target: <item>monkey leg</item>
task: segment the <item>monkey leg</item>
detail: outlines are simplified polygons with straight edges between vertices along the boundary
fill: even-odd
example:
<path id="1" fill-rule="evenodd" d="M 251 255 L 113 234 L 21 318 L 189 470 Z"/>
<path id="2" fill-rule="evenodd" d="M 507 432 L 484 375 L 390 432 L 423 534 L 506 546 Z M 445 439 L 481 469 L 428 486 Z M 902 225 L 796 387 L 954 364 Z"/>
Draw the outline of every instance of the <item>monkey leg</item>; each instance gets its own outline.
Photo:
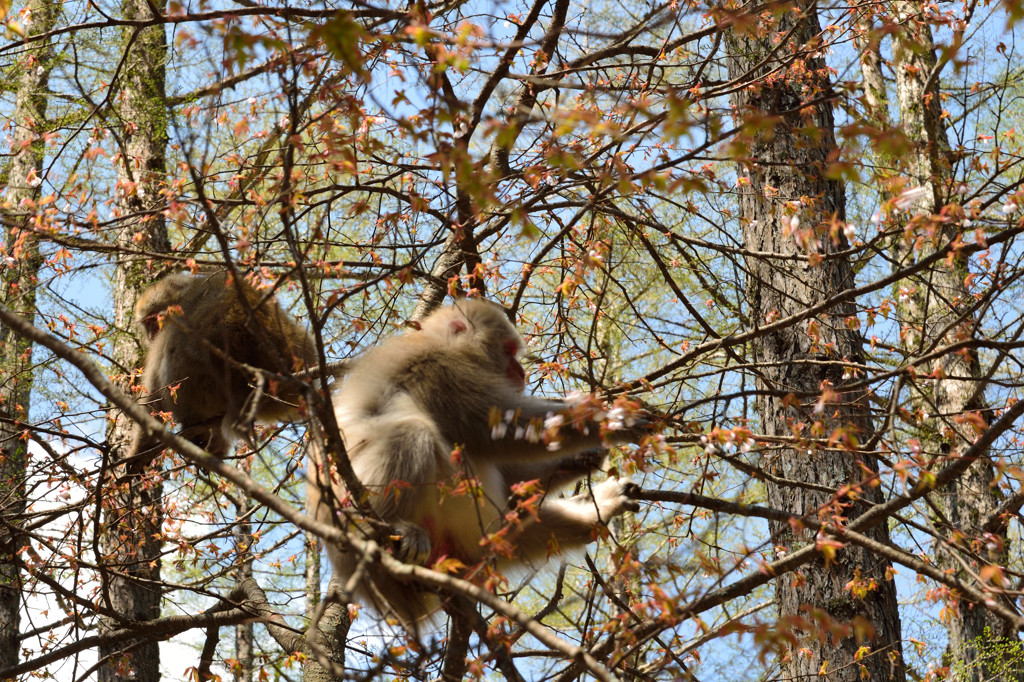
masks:
<path id="1" fill-rule="evenodd" d="M 607 451 L 603 449 L 594 449 L 577 455 L 557 456 L 547 462 L 512 465 L 507 465 L 500 467 L 504 481 L 509 485 L 526 481 L 538 480 L 545 491 L 551 493 L 577 482 L 582 478 L 600 470 L 606 459 Z M 509 504 L 514 504 L 514 497 L 509 500 Z"/>
<path id="2" fill-rule="evenodd" d="M 354 473 L 371 495 L 371 504 L 385 521 L 413 519 L 425 496 L 434 494 L 434 486 L 440 480 L 439 461 L 448 456 L 448 448 L 443 447 L 432 422 L 417 415 L 399 418 L 382 417 L 367 419 L 359 430 L 364 438 L 350 438 L 358 444 L 349 448 L 349 456 Z"/>
<path id="3" fill-rule="evenodd" d="M 139 474 L 157 457 L 164 447 L 159 440 L 144 433 L 142 426 L 136 425 L 135 436 L 124 461 L 127 473 L 132 474 Z"/>
<path id="4" fill-rule="evenodd" d="M 233 441 L 226 438 L 223 432 L 223 417 L 215 416 L 200 423 L 192 424 L 178 432 L 181 437 L 204 449 L 222 460 L 227 454 Z"/>
<path id="5" fill-rule="evenodd" d="M 556 461 L 551 470 L 542 480 L 545 485 L 545 489 L 551 491 L 572 483 L 600 469 L 605 462 L 608 451 L 602 448 L 584 452 Z"/>
<path id="6" fill-rule="evenodd" d="M 342 427 L 353 472 L 369 494 L 369 503 L 389 528 L 386 532 L 358 520 L 346 522 L 345 531 L 365 537 L 374 537 L 398 559 L 406 563 L 425 564 L 428 560 L 436 540 L 427 528 L 437 510 L 437 482 L 450 476 L 449 449 L 440 438 L 433 422 L 414 411 L 392 405 L 381 413 L 360 412 L 343 415 Z M 362 576 L 357 592 L 381 614 L 397 616 L 408 628 L 428 617 L 440 606 L 436 595 L 419 586 L 391 578 L 370 566 Z M 339 546 L 327 548 L 338 576 L 351 577 L 359 564 L 359 556 Z M 326 508 L 327 493 L 321 493 L 317 500 L 318 516 L 338 521 L 339 515 Z M 326 478 L 321 473 L 316 476 L 316 484 L 322 486 Z"/>
<path id="7" fill-rule="evenodd" d="M 583 494 L 567 499 L 545 499 L 539 507 L 536 518 L 526 524 L 514 541 L 525 557 L 544 557 L 549 553 L 553 543 L 564 550 L 582 546 L 594 540 L 594 529 L 627 511 L 638 511 L 639 505 L 633 497 L 640 491 L 639 486 L 628 478 L 611 478 L 591 488 L 593 495 Z"/>
<path id="8" fill-rule="evenodd" d="M 202 423 L 189 426 L 180 430 L 178 435 L 220 458 L 225 457 L 232 442 L 225 440 L 221 432 L 221 418 L 216 417 Z M 166 448 L 158 437 L 148 435 L 140 425 L 136 425 L 136 434 L 125 461 L 128 473 L 135 474 L 139 473 L 155 459 Z"/>

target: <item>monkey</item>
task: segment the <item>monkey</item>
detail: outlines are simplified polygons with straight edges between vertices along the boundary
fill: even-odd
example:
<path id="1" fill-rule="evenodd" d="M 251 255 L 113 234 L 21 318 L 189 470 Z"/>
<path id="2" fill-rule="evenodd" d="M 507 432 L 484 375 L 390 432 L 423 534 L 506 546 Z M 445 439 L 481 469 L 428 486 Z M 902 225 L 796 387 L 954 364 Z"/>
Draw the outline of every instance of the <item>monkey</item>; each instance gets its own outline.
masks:
<path id="1" fill-rule="evenodd" d="M 168 275 L 142 292 L 135 308 L 135 321 L 147 350 L 141 383 L 147 395 L 141 400 L 156 410 L 169 413 L 182 428 L 182 434 L 218 457 L 224 457 L 233 442 L 248 435 L 253 421 L 292 421 L 300 418 L 301 387 L 297 381 L 271 382 L 267 392 L 252 388 L 252 382 L 261 387 L 265 380 L 239 367 L 239 363 L 274 374 L 289 374 L 317 364 L 317 354 L 312 335 L 281 309 L 279 303 L 223 270 L 192 275 L 181 273 Z M 159 440 L 137 423 L 127 457 L 135 469 L 148 462 L 159 452 Z"/>
<path id="2" fill-rule="evenodd" d="M 525 394 L 526 374 L 518 359 L 525 343 L 500 306 L 480 299 L 465 299 L 431 313 L 417 328 L 389 339 L 357 358 L 331 399 L 351 468 L 367 492 L 373 511 L 396 532 L 391 546 L 397 559 L 430 567 L 445 557 L 471 566 L 489 558 L 481 540 L 501 530 L 508 514 L 517 510 L 509 495 L 537 478 L 546 491 L 578 480 L 601 466 L 609 443 L 639 442 L 649 421 L 641 417 L 630 427 L 602 434 L 597 419 L 576 414 L 572 401 L 544 399 Z M 552 549 L 576 549 L 592 541 L 598 526 L 627 511 L 636 511 L 638 486 L 627 478 L 611 478 L 592 487 L 591 493 L 560 500 L 548 494 L 507 533 L 516 558 L 498 561 L 505 566 L 545 559 Z M 392 616 L 413 630 L 442 606 L 435 594 L 370 570 L 358 587 L 358 594 L 385 616 Z M 355 510 L 344 508 L 348 493 L 317 447 L 310 449 L 311 470 L 307 507 L 319 520 L 354 529 L 345 519 Z M 328 556 L 343 582 L 354 574 L 358 561 L 353 554 L 327 543 Z M 477 494 L 460 494 L 455 489 L 465 480 L 475 481 Z"/>

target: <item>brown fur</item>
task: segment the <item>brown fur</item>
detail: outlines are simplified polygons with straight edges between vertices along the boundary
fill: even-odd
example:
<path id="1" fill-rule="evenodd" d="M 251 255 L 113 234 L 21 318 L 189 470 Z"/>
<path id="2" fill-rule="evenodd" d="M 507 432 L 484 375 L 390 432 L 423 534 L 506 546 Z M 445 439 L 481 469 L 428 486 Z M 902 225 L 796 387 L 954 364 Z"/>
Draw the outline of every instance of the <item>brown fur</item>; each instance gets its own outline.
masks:
<path id="1" fill-rule="evenodd" d="M 294 420 L 300 416 L 301 389 L 295 382 L 269 382 L 266 394 L 254 395 L 255 377 L 230 361 L 284 375 L 317 363 L 314 343 L 308 332 L 282 310 L 274 298 L 267 299 L 245 282 L 234 283 L 226 271 L 196 275 L 172 274 L 144 291 L 136 306 L 135 317 L 148 348 L 142 383 L 147 395 L 141 399 L 154 411 L 169 412 L 187 435 L 217 456 L 224 456 L 233 441 L 249 432 L 253 418 L 263 421 Z M 129 456 L 155 456 L 160 441 L 137 425 Z"/>
<path id="2" fill-rule="evenodd" d="M 374 510 L 401 535 L 394 552 L 400 559 L 429 565 L 446 555 L 470 566 L 486 558 L 480 539 L 502 528 L 513 484 L 538 479 L 549 489 L 586 475 L 602 464 L 605 445 L 595 424 L 586 424 L 587 430 L 563 426 L 557 450 L 543 439 L 526 439 L 521 429 L 567 411 L 567 403 L 523 395 L 524 375 L 516 357 L 524 343 L 499 306 L 478 300 L 465 300 L 432 313 L 418 329 L 389 339 L 359 358 L 332 401 L 353 470 L 369 493 Z M 517 556 L 504 564 L 542 560 L 555 548 L 574 548 L 592 541 L 596 526 L 638 505 L 629 497 L 637 488 L 629 479 L 610 479 L 594 487 L 592 493 L 565 499 L 545 497 L 532 518 L 528 513 L 521 528 L 510 536 Z M 359 589 L 383 613 L 396 616 L 411 627 L 438 609 L 437 597 L 412 585 L 391 580 L 372 569 Z M 345 490 L 333 474 L 333 488 L 327 488 L 328 472 L 317 450 L 312 455 L 315 472 L 308 501 L 320 520 L 337 522 L 344 516 L 328 501 L 345 499 Z M 335 546 L 327 547 L 335 569 L 345 579 L 354 572 L 358 557 Z M 456 485 L 460 473 L 479 481 L 477 496 L 443 491 Z M 615 432 L 615 442 L 635 441 L 641 434 L 639 428 Z M 504 433 L 495 429 L 495 415 L 508 422 Z M 453 461 L 452 451 L 460 446 L 462 461 Z M 342 523 L 349 530 L 366 528 Z"/>

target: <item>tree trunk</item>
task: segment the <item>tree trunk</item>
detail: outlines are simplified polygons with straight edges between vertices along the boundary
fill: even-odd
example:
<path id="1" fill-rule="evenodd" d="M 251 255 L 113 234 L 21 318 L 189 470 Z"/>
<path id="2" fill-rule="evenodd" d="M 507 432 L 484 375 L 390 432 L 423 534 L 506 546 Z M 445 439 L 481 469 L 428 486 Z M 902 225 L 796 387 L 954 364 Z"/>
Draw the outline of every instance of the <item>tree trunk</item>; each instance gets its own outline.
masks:
<path id="1" fill-rule="evenodd" d="M 239 489 L 236 504 L 236 525 L 234 531 L 237 552 L 235 578 L 238 583 L 253 578 L 252 564 L 253 556 L 251 551 L 252 535 L 252 526 L 250 522 L 250 515 L 252 508 L 251 498 Z M 253 676 L 254 634 L 252 621 L 235 625 L 235 656 L 237 663 L 233 675 L 234 682 L 252 682 Z M 249 475 L 251 467 L 245 466 L 244 471 Z"/>
<path id="2" fill-rule="evenodd" d="M 166 229 L 161 211 L 165 186 L 165 149 L 167 142 L 167 124 L 164 85 L 167 50 L 163 26 L 126 30 L 125 45 L 127 56 L 117 88 L 121 129 L 113 131 L 124 140 L 124 155 L 118 167 L 117 207 L 123 224 L 117 241 L 125 250 L 143 248 L 150 251 L 170 251 Z M 127 624 L 160 617 L 160 538 L 162 523 L 162 489 L 160 471 L 154 468 L 107 489 L 103 502 L 105 515 L 102 542 L 105 569 L 102 600 L 120 616 L 118 620 L 106 618 L 101 621 L 101 633 Z M 141 348 L 134 334 L 129 333 L 134 306 L 141 289 L 153 278 L 144 261 L 123 254 L 115 269 L 114 305 L 116 330 L 111 356 L 120 368 L 131 369 L 141 366 Z M 120 680 L 155 682 L 159 679 L 159 650 L 157 641 L 123 642 L 102 643 L 99 652 L 103 664 L 98 675 L 100 682 Z M 118 472 L 130 438 L 132 423 L 119 413 L 108 430 L 109 455 L 108 467 Z M 151 20 L 150 5 L 144 0 L 126 0 L 123 6 L 124 18 L 133 21 Z M 128 390 L 132 378 L 124 377 L 121 384 Z"/>
<path id="3" fill-rule="evenodd" d="M 307 619 L 312 619 L 321 599 L 320 587 L 321 577 L 322 544 L 318 536 L 307 531 L 304 535 L 306 549 L 305 562 L 305 590 L 306 594 L 305 613 Z"/>
<path id="4" fill-rule="evenodd" d="M 345 649 L 348 632 L 351 626 L 351 619 L 346 605 L 337 603 L 335 599 L 324 610 L 316 627 L 309 627 L 304 635 L 303 652 L 306 656 L 303 665 L 303 682 L 342 682 L 346 677 L 335 675 L 330 666 L 341 669 L 345 662 Z M 338 583 L 336 578 L 332 577 L 328 588 L 329 592 L 339 593 L 343 586 Z M 326 657 L 331 666 L 324 665 L 317 653 Z M 318 607 L 312 607 L 312 612 L 316 611 Z"/>
<path id="5" fill-rule="evenodd" d="M 884 125 L 888 124 L 889 119 L 888 108 L 888 99 L 885 81 L 882 71 L 882 61 L 879 39 L 874 33 L 874 24 L 869 15 L 862 15 L 857 24 L 857 29 L 860 34 L 861 52 L 860 60 L 862 77 L 865 107 L 870 119 L 877 123 Z"/>
<path id="6" fill-rule="evenodd" d="M 750 119 L 749 159 L 740 174 L 750 174 L 739 200 L 746 248 L 757 253 L 799 254 L 804 259 L 784 262 L 746 255 L 748 300 L 755 325 L 802 311 L 854 285 L 849 261 L 830 255 L 848 246 L 844 236 L 845 198 L 842 184 L 824 177 L 827 164 L 836 156 L 830 84 L 821 55 L 803 50 L 820 31 L 813 4 L 797 3 L 804 11 L 788 10 L 774 17 L 766 12 L 746 34 L 735 32 L 729 37 L 729 77 L 758 79 L 732 96 L 737 116 Z M 858 513 L 861 500 L 879 501 L 875 486 L 865 484 L 878 469 L 874 456 L 857 448 L 870 437 L 872 426 L 864 391 L 843 389 L 852 377 L 842 362 L 862 362 L 862 339 L 851 327 L 857 311 L 851 303 L 840 304 L 803 324 L 771 332 L 753 344 L 761 427 L 770 442 L 797 442 L 764 451 L 761 465 L 772 475 L 798 484 L 766 483 L 770 506 L 826 520 Z M 849 545 L 831 563 L 820 557 L 796 576 L 786 575 L 774 583 L 782 624 L 793 623 L 799 642 L 780 661 L 785 679 L 904 680 L 905 676 L 897 600 L 887 561 Z M 792 551 L 815 539 L 814 534 L 780 522 L 769 523 L 778 552 Z M 829 620 L 854 626 L 852 634 L 834 639 L 821 634 Z M 888 543 L 888 530 L 882 525 L 870 533 L 874 539 Z M 790 32 L 789 43 L 780 47 L 770 39 Z M 873 632 L 865 642 L 854 635 Z"/>
<path id="7" fill-rule="evenodd" d="M 47 87 L 53 59 L 51 39 L 31 43 L 16 71 L 20 75 L 13 118 L 12 152 L 3 183 L 6 187 L 2 207 L 5 249 L 0 255 L 7 260 L 7 267 L 1 267 L 2 302 L 31 323 L 36 313 L 37 277 L 42 261 L 36 235 L 28 230 L 41 190 L 45 144 L 43 136 L 47 131 Z M 23 425 L 28 419 L 33 379 L 31 358 L 34 345 L 0 325 L 0 406 L 0 670 L 15 665 L 20 651 L 20 618 L 22 583 L 18 560 L 25 537 L 11 530 L 21 527 L 26 506 L 27 440 Z M 47 33 L 55 26 L 59 6 L 51 2 L 32 0 L 26 6 L 33 20 L 28 26 L 28 37 Z"/>
<path id="8" fill-rule="evenodd" d="M 907 238 L 898 240 L 897 256 L 901 267 L 911 266 L 957 236 L 962 227 L 958 222 L 931 219 L 942 205 L 950 169 L 947 161 L 950 148 L 942 122 L 938 78 L 928 82 L 936 63 L 935 48 L 928 23 L 917 16 L 918 4 L 898 1 L 895 5 L 900 31 L 893 34 L 893 64 L 903 133 L 918 146 L 901 165 L 912 187 L 922 187 L 926 190 L 910 211 L 912 218 Z M 959 418 L 972 412 L 985 422 L 982 372 L 975 351 L 947 353 L 918 371 L 919 376 L 938 371 L 940 379 L 913 384 L 913 403 L 926 416 L 919 435 L 923 453 L 943 467 L 973 443 L 976 433 L 970 422 Z M 948 263 L 944 259 L 912 280 L 900 282 L 899 309 L 903 340 L 910 360 L 948 344 L 976 337 L 976 324 L 968 309 L 973 300 L 965 284 L 968 264 L 960 257 Z M 939 512 L 934 521 L 939 536 L 975 552 L 991 564 L 1006 566 L 1009 555 L 1006 523 L 997 525 L 988 536 L 982 527 L 999 506 L 991 459 L 984 457 L 973 462 L 967 472 L 936 495 Z M 954 600 L 954 608 L 947 623 L 949 658 L 965 662 L 973 680 L 1002 679 L 1001 672 L 995 673 L 978 664 L 979 645 L 989 639 L 1017 638 L 1016 629 L 981 606 Z M 938 565 L 969 582 L 973 580 L 962 564 L 963 554 L 951 552 L 939 543 L 935 555 Z M 920 248 L 915 248 L 916 237 L 932 235 Z M 980 565 L 970 567 L 976 573 Z"/>

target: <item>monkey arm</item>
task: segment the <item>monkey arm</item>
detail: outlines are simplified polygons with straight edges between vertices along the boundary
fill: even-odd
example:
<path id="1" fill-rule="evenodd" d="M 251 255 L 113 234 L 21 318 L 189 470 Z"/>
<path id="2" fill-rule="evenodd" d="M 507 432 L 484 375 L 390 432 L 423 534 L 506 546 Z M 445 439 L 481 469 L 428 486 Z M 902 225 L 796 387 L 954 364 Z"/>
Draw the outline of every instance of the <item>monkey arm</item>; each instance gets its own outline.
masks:
<path id="1" fill-rule="evenodd" d="M 605 416 L 588 407 L 581 410 L 577 404 L 564 401 L 539 399 L 528 396 L 517 395 L 509 408 L 491 408 L 488 417 L 489 432 L 483 440 L 472 444 L 474 452 L 484 453 L 484 457 L 498 463 L 544 463 L 546 469 L 540 470 L 553 472 L 565 464 L 570 463 L 572 457 L 605 450 L 610 446 L 638 442 L 649 432 L 650 422 L 644 417 L 631 418 L 629 424 L 616 424 L 621 428 L 610 428 L 596 419 Z"/>
<path id="2" fill-rule="evenodd" d="M 422 517 L 436 494 L 437 484 L 450 478 L 450 450 L 433 422 L 412 405 L 406 395 L 395 395 L 383 411 L 376 412 L 339 410 L 338 415 L 353 473 L 367 491 L 372 508 L 391 529 L 389 536 L 396 557 L 408 562 L 423 563 L 431 552 L 431 539 Z"/>

